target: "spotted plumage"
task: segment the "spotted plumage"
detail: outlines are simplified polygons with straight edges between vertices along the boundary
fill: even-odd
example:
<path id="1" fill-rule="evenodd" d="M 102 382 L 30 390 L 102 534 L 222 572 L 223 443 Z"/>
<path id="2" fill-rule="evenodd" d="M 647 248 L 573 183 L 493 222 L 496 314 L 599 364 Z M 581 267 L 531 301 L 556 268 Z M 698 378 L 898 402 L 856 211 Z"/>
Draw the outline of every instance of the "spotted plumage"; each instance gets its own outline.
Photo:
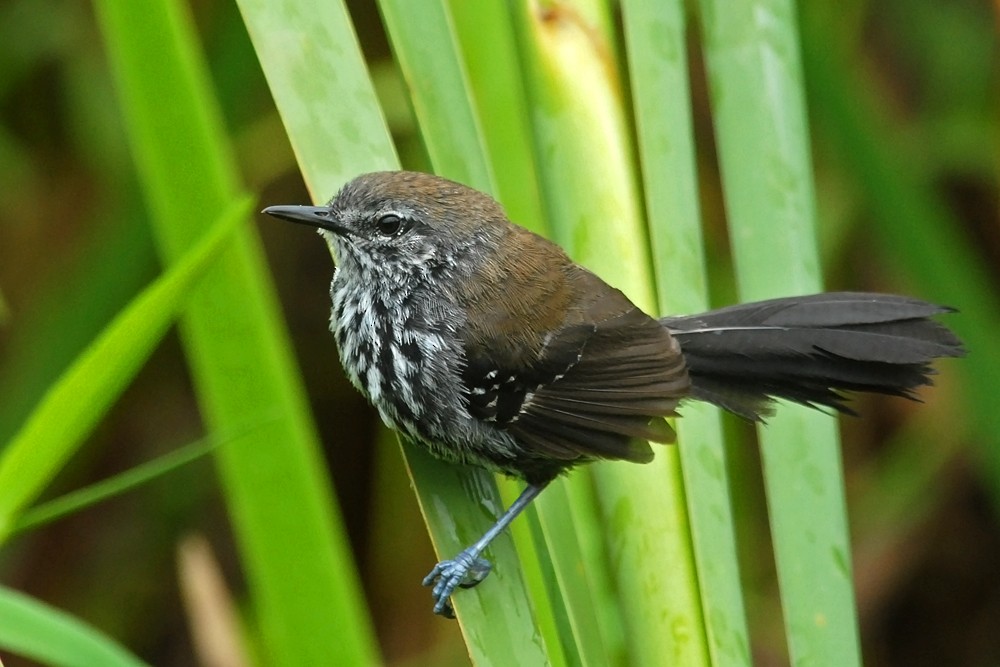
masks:
<path id="1" fill-rule="evenodd" d="M 374 404 L 385 422 L 444 460 L 481 466 L 526 479 L 526 491 L 482 538 L 455 558 L 440 562 L 423 582 L 433 587 L 436 613 L 450 613 L 449 595 L 460 585 L 474 585 L 488 573 L 490 564 L 479 556 L 489 543 L 559 473 L 594 459 L 618 459 L 642 463 L 654 457 L 647 441 L 670 442 L 674 435 L 666 422 L 684 397 L 708 401 L 751 420 L 762 420 L 777 397 L 846 411 L 841 390 L 856 390 L 910 396 L 915 388 L 928 382 L 933 358 L 963 354 L 959 339 L 929 317 L 949 310 L 917 300 L 885 295 L 842 293 L 796 297 L 736 306 L 694 316 L 654 319 L 636 308 L 622 293 L 570 260 L 558 246 L 509 222 L 501 207 L 490 197 L 450 181 L 409 171 L 366 174 L 350 181 L 326 207 L 269 207 L 269 214 L 318 227 L 336 257 L 331 324 L 345 370 L 352 383 Z"/>
<path id="2" fill-rule="evenodd" d="M 331 289 L 333 304 L 331 324 L 349 380 L 373 402 L 384 421 L 444 459 L 478 465 L 541 482 L 574 465 L 597 458 L 621 458 L 643 462 L 653 455 L 648 445 L 636 438 L 670 441 L 672 434 L 661 418 L 673 414 L 677 401 L 689 388 L 679 349 L 663 327 L 634 307 L 619 291 L 604 293 L 600 279 L 569 261 L 558 247 L 508 223 L 483 229 L 463 242 L 442 243 L 432 218 L 411 206 L 406 191 L 411 182 L 400 181 L 397 193 L 382 187 L 374 212 L 370 206 L 372 188 L 383 184 L 375 177 L 350 183 L 331 204 L 331 217 L 352 228 L 349 234 L 327 234 L 339 263 Z M 499 243 L 539 270 L 519 274 L 510 267 L 495 267 L 495 282 L 469 281 L 471 271 L 483 271 L 482 242 Z M 578 307 L 561 309 L 563 322 L 540 321 L 535 328 L 522 326 L 526 315 L 571 302 Z M 387 214 L 400 218 L 408 240 L 380 233 L 376 222 Z M 503 212 L 495 203 L 480 210 L 502 223 Z M 634 371 L 640 366 L 656 369 L 652 378 Z M 642 345 L 620 345 L 643 332 Z M 496 308 L 499 295 L 507 295 L 506 308 Z M 621 382 L 614 397 L 607 392 Z"/>

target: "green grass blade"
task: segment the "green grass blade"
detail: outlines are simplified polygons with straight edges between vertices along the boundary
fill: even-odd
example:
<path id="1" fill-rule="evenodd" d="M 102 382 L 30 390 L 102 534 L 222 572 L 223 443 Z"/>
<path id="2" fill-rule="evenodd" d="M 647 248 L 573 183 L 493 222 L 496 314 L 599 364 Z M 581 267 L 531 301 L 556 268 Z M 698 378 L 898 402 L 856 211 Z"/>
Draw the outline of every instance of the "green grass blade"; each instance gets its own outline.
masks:
<path id="1" fill-rule="evenodd" d="M 247 228 L 237 235 L 182 319 L 183 339 L 204 416 L 212 432 L 233 433 L 259 420 L 261 413 L 281 416 L 217 451 L 216 460 L 250 592 L 254 624 L 262 633 L 263 661 L 270 665 L 369 664 L 376 662 L 374 640 L 311 420 L 256 234 Z M 203 218 L 220 207 L 237 187 L 238 177 L 190 18 L 179 0 L 134 3 L 103 0 L 96 5 L 122 105 L 130 141 L 152 217 L 160 253 L 170 262 L 203 233 Z M 325 27 L 317 20 L 306 33 L 322 33 Z"/>
<path id="2" fill-rule="evenodd" d="M 0 442 L 7 442 L 58 376 L 102 329 L 110 319 L 128 303 L 154 274 L 155 257 L 148 227 L 142 223 L 141 207 L 130 204 L 126 207 L 109 207 L 98 214 L 108 217 L 89 241 L 89 249 L 75 266 L 61 269 L 57 280 L 45 286 L 36 298 L 31 314 L 21 314 L 22 320 L 12 327 L 5 343 L 4 371 L 0 376 Z"/>
<path id="3" fill-rule="evenodd" d="M 571 663 L 618 663 L 622 652 L 621 626 L 607 573 L 595 574 L 595 565 L 604 562 L 603 539 L 594 523 L 596 512 L 583 509 L 595 507 L 592 490 L 584 474 L 576 483 L 558 479 L 533 506 L 538 518 L 531 521 L 535 543 L 549 553 L 539 563 L 551 579 L 532 586 L 539 623 L 552 622 L 559 626 L 561 643 Z M 449 3 L 457 30 L 483 134 L 493 169 L 498 197 L 512 220 L 539 233 L 550 235 L 548 224 L 542 215 L 530 130 L 531 126 L 508 4 L 500 0 L 472 3 L 454 0 Z M 521 558 L 528 577 L 535 562 Z M 517 495 L 512 488 L 521 484 L 508 483 L 508 501 Z M 542 585 L 548 593 L 549 607 L 543 607 Z M 549 641 L 550 651 L 557 642 Z"/>
<path id="4" fill-rule="evenodd" d="M 77 359 L 52 387 L 4 451 L 0 463 L 0 542 L 8 536 L 19 514 L 44 488 L 81 444 L 94 426 L 138 371 L 176 318 L 182 306 L 186 304 L 197 281 L 202 277 L 232 239 L 237 226 L 249 214 L 250 202 L 245 199 L 231 205 L 203 241 L 190 251 L 173 267 L 135 299 Z"/>
<path id="5" fill-rule="evenodd" d="M 326 199 L 351 177 L 364 172 L 398 167 L 393 147 L 344 8 L 340 3 L 314 2 L 293 12 L 272 3 L 241 0 L 240 6 L 307 183 L 317 199 Z M 494 543 L 490 552 L 497 563 L 510 563 L 512 567 L 497 567 L 487 584 L 456 595 L 456 606 L 473 660 L 482 664 L 547 664 L 544 641 L 534 626 L 510 537 L 503 536 Z M 444 464 L 411 447 L 404 447 L 409 469 L 437 551 L 450 555 L 476 539 L 501 509 L 493 478 L 482 472 L 471 472 Z M 476 158 L 478 137 L 465 126 L 459 130 Z M 465 172 L 456 167 L 454 174 L 488 174 L 488 169 L 472 165 Z M 306 72 L 310 81 L 337 82 L 323 86 L 301 85 Z M 474 619 L 489 616 L 489 622 L 465 623 L 464 618 Z"/>
<path id="6" fill-rule="evenodd" d="M 116 643 L 93 628 L 61 611 L 23 594 L 5 587 L 0 587 L 0 647 L 43 664 L 61 667 L 90 667 L 98 664 L 104 667 L 136 667 L 146 664 Z"/>
<path id="7" fill-rule="evenodd" d="M 545 636 L 533 618 L 533 607 L 526 593 L 524 580 L 510 536 L 501 535 L 487 552 L 494 567 L 486 581 L 472 589 L 462 590 L 454 595 L 453 602 L 473 664 L 482 665 L 545 665 L 552 664 Z M 437 553 L 450 557 L 477 540 L 503 510 L 494 478 L 489 474 L 442 463 L 420 448 L 406 446 L 406 461 L 417 486 L 418 497 Z"/>
<path id="8" fill-rule="evenodd" d="M 740 293 L 744 301 L 819 290 L 821 281 L 815 237 L 815 208 L 793 2 L 778 2 L 701 0 L 702 23 L 718 148 Z M 861 663 L 853 592 L 842 474 L 836 422 L 822 413 L 785 405 L 760 433 L 769 508 L 789 650 L 794 665 L 816 662 L 848 666 Z"/>
<path id="9" fill-rule="evenodd" d="M 464 59 L 484 140 L 487 146 L 499 200 L 503 203 L 511 219 L 538 233 L 547 233 L 547 225 L 542 216 L 531 143 L 530 127 L 512 25 L 506 0 L 482 0 L 473 3 L 466 0 L 450 0 L 449 5 Z"/>
<path id="10" fill-rule="evenodd" d="M 594 572 L 595 561 L 587 557 L 594 555 L 585 550 L 582 531 L 593 525 L 596 507 L 587 475 L 579 475 L 573 479 L 560 480 L 550 485 L 536 509 L 544 542 L 558 589 L 552 592 L 553 605 L 562 604 L 552 612 L 561 613 L 566 619 L 557 618 L 561 623 L 563 641 L 567 644 L 566 651 L 572 657 L 571 664 L 600 665 L 616 663 L 621 656 L 620 623 L 608 623 L 602 610 L 616 607 L 613 597 L 601 594 L 607 586 Z M 598 563 L 605 557 L 602 549 Z"/>
<path id="11" fill-rule="evenodd" d="M 484 191 L 495 192 L 495 186 L 474 106 L 470 97 L 470 88 L 460 55 L 445 0 L 381 0 L 379 4 L 393 48 L 411 95 L 411 99 L 423 139 L 436 173 Z"/>
<path id="12" fill-rule="evenodd" d="M 488 192 L 496 191 L 471 89 L 446 3 L 441 0 L 383 0 L 380 5 L 392 45 L 407 83 L 423 140 L 436 173 Z M 504 570 L 509 582 L 490 581 L 474 590 L 477 596 L 490 596 L 473 602 L 467 590 L 454 597 L 455 606 L 468 644 L 476 661 L 495 660 L 507 640 L 497 641 L 492 627 L 499 621 L 516 632 L 518 624 L 498 616 L 498 611 L 522 607 L 516 621 L 530 620 L 534 606 L 539 604 L 540 612 L 548 615 L 546 590 L 536 587 L 529 599 L 519 565 L 505 535 L 491 546 L 488 555 L 496 560 L 497 570 Z M 418 485 L 417 492 L 439 554 L 446 558 L 467 546 L 487 527 L 474 505 L 495 504 L 498 511 L 502 506 L 495 483 L 487 473 L 464 470 L 458 473 L 462 489 L 481 488 L 481 497 L 457 494 L 452 504 L 431 502 L 442 490 L 437 481 L 432 488 Z M 408 452 L 406 458 L 416 473 L 415 463 L 427 468 L 427 480 L 453 475 L 454 471 L 432 473 L 435 467 L 446 468 L 446 464 L 434 463 L 427 457 Z M 546 644 L 557 652 L 559 644 L 544 624 L 537 624 L 534 630 L 539 636 L 538 646 L 544 653 Z M 440 530 L 454 523 L 470 531 L 457 541 L 455 530 Z M 557 655 L 537 656 L 533 658 L 562 662 Z M 521 548 L 527 553 L 531 542 L 521 542 Z M 469 609 L 477 609 L 488 614 L 470 614 Z"/>
<path id="13" fill-rule="evenodd" d="M 422 2 L 384 0 L 381 5 L 397 57 L 408 81 L 421 132 L 436 172 L 495 194 L 498 188 L 490 170 L 491 160 L 480 122 L 497 132 L 501 123 L 507 122 L 527 128 L 522 105 L 505 105 L 494 109 L 475 99 L 475 92 L 498 89 L 497 81 L 480 81 L 477 87 L 469 80 L 447 6 L 439 0 Z M 560 626 L 563 649 L 585 664 L 604 664 L 608 658 L 595 612 L 599 608 L 592 598 L 577 537 L 564 502 L 558 502 L 565 493 L 556 483 L 533 508 L 541 514 L 538 525 L 551 559 L 545 562 L 558 579 L 547 586 L 533 585 L 532 597 L 551 651 L 556 651 L 561 643 L 543 626 L 551 618 Z M 511 85 L 520 86 L 510 25 L 493 4 L 462 5 L 463 27 L 470 29 L 490 28 L 491 73 L 501 72 Z M 530 161 L 520 169 L 513 169 L 512 160 L 531 160 L 525 136 L 518 137 L 524 154 L 519 153 L 517 140 L 500 145 L 494 134 L 494 145 L 498 150 L 507 192 L 511 198 L 512 210 L 530 216 L 529 225 L 540 228 L 538 201 L 532 198 L 530 175 L 535 171 Z M 522 563 L 530 557 L 531 542 L 521 541 Z M 507 43 L 507 66 L 500 63 L 502 51 L 494 47 Z M 467 35 L 464 53 L 468 53 L 475 35 Z M 562 529 L 564 540 L 551 536 L 552 529 Z M 549 656 L 557 663 L 564 659 L 554 654 Z M 427 44 L 439 46 L 430 50 Z"/>
<path id="14" fill-rule="evenodd" d="M 631 0 L 622 4 L 648 220 L 661 313 L 695 313 L 709 309 L 700 221 L 686 51 L 684 6 L 681 1 Z M 713 665 L 749 665 L 751 661 L 748 631 L 741 588 L 724 446 L 718 410 L 709 406 L 687 403 L 683 409 L 683 417 L 676 425 L 702 603 Z"/>
<path id="15" fill-rule="evenodd" d="M 344 3 L 318 0 L 303 0 L 292 5 L 266 0 L 238 0 L 238 4 L 307 185 L 315 201 L 327 201 L 347 181 L 360 173 L 398 168 L 398 160 Z"/>
<path id="16" fill-rule="evenodd" d="M 31 530 L 132 490 L 212 453 L 217 447 L 236 438 L 232 436 L 225 438 L 217 436 L 196 441 L 117 475 L 45 502 L 27 510 L 21 515 L 12 528 L 12 534 Z"/>
<path id="17" fill-rule="evenodd" d="M 517 3 L 515 17 L 534 128 L 534 141 L 544 205 L 557 240 L 577 259 L 626 293 L 641 307 L 651 311 L 654 303 L 652 278 L 625 106 L 614 60 L 615 46 L 609 36 L 610 14 L 604 3 L 562 3 L 542 7 L 526 2 Z M 625 627 L 628 658 L 636 664 L 660 664 L 671 661 L 688 665 L 709 664 L 677 451 L 669 447 L 658 449 L 655 463 L 645 466 L 605 462 L 592 468 L 603 513 L 601 521 Z"/>
<path id="18" fill-rule="evenodd" d="M 54 3 L 18 0 L 4 4 L 0 18 L 0 43 L 6 45 L 0 64 L 4 74 L 0 88 L 15 99 L 20 88 L 40 66 L 60 69 L 61 102 L 44 107 L 61 114 L 70 153 L 80 156 L 81 166 L 96 177 L 93 192 L 100 192 L 96 207 L 74 207 L 73 218 L 81 220 L 81 236 L 73 235 L 74 251 L 62 262 L 56 254 L 43 264 L 53 269 L 28 278 L 34 284 L 30 305 L 15 307 L 4 346 L 0 386 L 0 444 L 8 441 L 55 379 L 118 312 L 155 276 L 158 271 L 150 231 L 147 227 L 110 92 L 110 77 L 97 49 L 81 49 L 81 40 L 90 23 L 88 6 L 61 7 Z M 10 196 L 9 204 L 14 206 L 18 196 L 34 199 L 40 183 L 53 176 L 37 161 L 38 156 L 14 128 L 0 129 L 0 190 Z M 48 193 L 44 199 L 49 203 L 56 201 L 59 193 Z M 12 221 L 25 216 L 11 208 Z M 67 219 L 60 219 L 61 225 L 73 224 Z"/>
<path id="19" fill-rule="evenodd" d="M 488 191 L 495 191 L 489 172 L 484 144 L 475 113 L 475 101 L 463 67 L 450 19 L 439 0 L 424 2 L 383 1 L 382 8 L 396 52 L 410 85 L 418 120 L 433 164 L 437 172 Z M 605 643 L 591 582 L 578 538 L 579 527 L 568 510 L 566 491 L 560 482 L 544 494 L 537 504 L 542 531 L 558 586 L 533 590 L 533 599 L 540 607 L 539 613 L 553 616 L 562 625 L 561 636 L 567 653 L 584 664 L 607 664 L 610 655 Z M 426 58 L 427 44 L 439 45 L 436 58 Z M 559 609 L 545 608 L 546 598 Z"/>

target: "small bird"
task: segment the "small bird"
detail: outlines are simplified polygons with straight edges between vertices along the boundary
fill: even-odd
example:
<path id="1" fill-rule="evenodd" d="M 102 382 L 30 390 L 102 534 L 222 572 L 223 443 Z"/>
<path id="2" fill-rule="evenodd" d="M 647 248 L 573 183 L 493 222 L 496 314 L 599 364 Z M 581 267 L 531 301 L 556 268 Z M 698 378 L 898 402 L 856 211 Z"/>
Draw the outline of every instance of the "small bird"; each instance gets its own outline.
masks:
<path id="1" fill-rule="evenodd" d="M 675 435 L 666 421 L 684 398 L 706 401 L 754 422 L 771 413 L 775 397 L 852 414 L 841 391 L 864 391 L 915 398 L 913 390 L 929 383 L 933 358 L 963 356 L 962 344 L 952 332 L 929 317 L 953 310 L 903 296 L 843 292 L 784 298 L 727 307 L 702 314 L 655 319 L 641 311 L 622 293 L 570 259 L 559 246 L 509 221 L 502 207 L 491 196 L 454 182 L 424 173 L 397 171 L 364 174 L 352 180 L 325 206 L 270 206 L 263 213 L 318 228 L 335 254 L 331 324 L 347 378 L 370 400 L 386 424 L 445 461 L 482 467 L 523 479 L 528 486 L 482 538 L 452 559 L 439 562 L 422 583 L 433 587 L 434 613 L 453 616 L 450 597 L 457 587 L 473 587 L 487 576 L 491 566 L 481 553 L 554 478 L 579 464 L 605 459 L 647 463 L 654 457 L 648 442 L 671 443 Z"/>

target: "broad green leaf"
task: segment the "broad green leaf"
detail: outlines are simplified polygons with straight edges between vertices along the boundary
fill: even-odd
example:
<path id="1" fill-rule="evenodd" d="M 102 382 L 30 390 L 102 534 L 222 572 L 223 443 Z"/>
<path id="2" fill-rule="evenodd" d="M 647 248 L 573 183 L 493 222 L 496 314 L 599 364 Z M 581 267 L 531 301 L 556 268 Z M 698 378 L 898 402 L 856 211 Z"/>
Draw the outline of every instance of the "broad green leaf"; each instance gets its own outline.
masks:
<path id="1" fill-rule="evenodd" d="M 267 413 L 279 416 L 215 451 L 219 474 L 249 590 L 251 626 L 259 628 L 264 663 L 269 665 L 370 664 L 377 662 L 375 641 L 302 387 L 255 229 L 245 229 L 236 235 L 181 320 L 181 333 L 204 419 L 212 432 L 238 433 Z M 219 209 L 238 188 L 239 174 L 223 125 L 186 3 L 181 0 L 156 0 L 138 3 L 101 0 L 95 5 L 115 77 L 125 122 L 161 257 L 170 264 L 204 233 L 204 217 Z M 294 34 L 291 42 L 326 30 L 320 14 L 314 14 L 308 28 Z M 293 5 L 271 5 L 296 15 Z"/>
<path id="2" fill-rule="evenodd" d="M 497 192 L 474 98 L 446 2 L 442 0 L 382 0 L 380 5 L 393 47 L 408 85 L 424 143 L 436 173 L 490 193 Z M 501 578 L 455 596 L 454 602 L 470 651 L 477 660 L 514 660 L 514 656 L 501 658 L 513 646 L 493 631 L 498 624 L 507 624 L 516 635 L 518 623 L 535 616 L 540 648 L 549 647 L 547 659 L 557 663 L 564 659 L 556 653 L 560 646 L 550 620 L 563 618 L 549 607 L 560 602 L 548 598 L 556 590 L 532 579 L 531 542 L 520 542 L 527 581 L 533 583 L 530 600 L 525 593 L 520 566 L 505 534 L 492 543 L 487 555 L 498 561 L 497 569 L 510 579 L 505 582 Z M 433 489 L 418 484 L 417 491 L 440 557 L 449 557 L 464 548 L 489 526 L 475 506 L 495 503 L 498 511 L 504 506 L 488 473 L 448 470 L 447 464 L 436 463 L 416 452 L 406 454 L 412 470 L 439 468 L 439 473 L 425 473 L 426 479 L 435 479 Z M 467 478 L 461 488 L 481 489 L 482 497 L 469 499 L 465 493 L 456 494 L 450 503 L 430 502 L 444 490 L 439 479 L 451 475 L 479 480 L 473 485 Z M 454 525 L 472 531 L 458 540 Z M 567 564 L 554 557 L 554 570 L 561 572 Z M 574 634 L 567 627 L 562 641 L 569 642 Z M 516 661 L 544 659 L 521 654 Z M 484 612 L 486 616 L 470 613 L 473 609 Z M 574 544 L 563 542 L 564 552 Z M 471 592 L 482 599 L 474 601 Z"/>
<path id="3" fill-rule="evenodd" d="M 661 313 L 695 313 L 709 309 L 700 215 L 689 87 L 684 5 L 680 0 L 629 0 L 622 5 L 646 204 Z M 713 665 L 749 665 L 752 660 L 741 587 L 724 445 L 717 408 L 687 402 L 676 425 L 679 436 L 679 448 L 706 631 Z"/>
<path id="4" fill-rule="evenodd" d="M 532 122 L 536 162 L 542 188 L 542 200 L 556 238 L 574 258 L 629 295 L 637 305 L 651 312 L 654 304 L 654 289 L 629 119 L 617 64 L 610 9 L 606 3 L 581 1 L 543 6 L 530 2 L 515 2 L 515 19 Z M 708 664 L 709 660 L 677 447 L 658 447 L 656 460 L 648 466 L 603 462 L 591 467 L 601 511 L 600 519 L 590 518 L 590 530 L 601 533 L 608 551 L 607 562 L 588 564 L 609 569 L 618 595 L 618 612 L 625 622 L 627 659 L 638 664 L 657 664 L 667 659 L 691 665 Z M 573 485 L 586 483 L 583 471 L 577 471 L 568 481 Z"/>
<path id="5" fill-rule="evenodd" d="M 0 541 L 8 535 L 20 512 L 37 496 L 83 442 L 94 426 L 138 371 L 190 298 L 192 289 L 232 239 L 238 224 L 247 218 L 251 202 L 244 198 L 230 206 L 201 242 L 187 253 L 166 273 L 131 303 L 80 356 L 51 388 L 0 457 Z"/>
<path id="6" fill-rule="evenodd" d="M 139 667 L 146 664 L 115 642 L 84 622 L 24 594 L 5 587 L 0 587 L 0 648 L 54 667 Z"/>
<path id="7" fill-rule="evenodd" d="M 701 0 L 702 29 L 712 95 L 713 115 L 740 294 L 745 301 L 821 291 L 821 280 L 815 232 L 815 203 L 794 5 L 790 0 Z M 847 666 L 861 663 L 837 425 L 828 415 L 799 406 L 784 406 L 759 432 L 786 632 L 792 664 L 826 663 Z"/>

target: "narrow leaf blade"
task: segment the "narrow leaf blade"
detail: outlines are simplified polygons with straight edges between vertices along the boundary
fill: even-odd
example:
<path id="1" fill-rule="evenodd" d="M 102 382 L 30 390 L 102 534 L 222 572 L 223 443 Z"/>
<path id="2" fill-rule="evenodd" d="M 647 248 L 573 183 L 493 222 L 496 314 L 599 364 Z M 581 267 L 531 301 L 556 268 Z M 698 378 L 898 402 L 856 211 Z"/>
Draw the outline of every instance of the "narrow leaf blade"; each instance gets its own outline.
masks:
<path id="1" fill-rule="evenodd" d="M 14 590 L 0 586 L 0 646 L 41 663 L 62 667 L 88 667 L 94 665 L 110 667 L 139 667 L 146 664 L 97 630 L 61 611 Z"/>
<path id="2" fill-rule="evenodd" d="M 132 302 L 82 354 L 51 388 L 0 457 L 0 541 L 5 537 L 22 509 L 35 498 L 81 444 L 96 423 L 138 371 L 177 316 L 197 282 L 222 252 L 240 222 L 246 220 L 251 202 L 247 197 L 230 206 L 200 244 L 193 248 L 173 267 Z"/>

